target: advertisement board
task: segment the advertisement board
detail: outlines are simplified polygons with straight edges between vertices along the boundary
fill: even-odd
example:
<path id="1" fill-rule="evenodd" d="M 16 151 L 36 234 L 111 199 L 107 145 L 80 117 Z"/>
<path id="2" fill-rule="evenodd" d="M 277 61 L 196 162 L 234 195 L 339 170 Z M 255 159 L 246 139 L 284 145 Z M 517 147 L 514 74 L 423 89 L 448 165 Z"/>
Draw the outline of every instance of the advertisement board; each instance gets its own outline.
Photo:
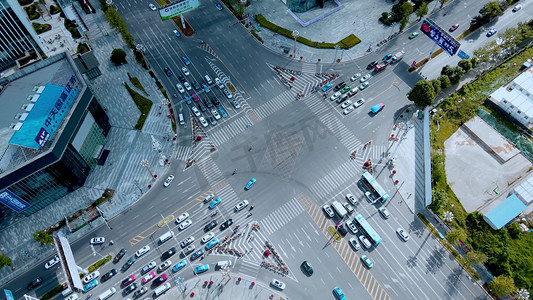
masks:
<path id="1" fill-rule="evenodd" d="M 437 25 L 430 19 L 424 19 L 421 27 L 421 31 L 429 37 L 439 46 L 445 51 L 452 56 L 456 54 L 460 46 L 460 43 L 452 37 L 444 30 Z"/>
<path id="2" fill-rule="evenodd" d="M 0 192 L 0 203 L 2 203 L 15 211 L 20 213 L 29 207 L 30 207 L 30 204 L 26 202 L 19 197 L 8 190 L 4 190 Z"/>
<path id="3" fill-rule="evenodd" d="M 185 0 L 167 5 L 159 10 L 160 14 L 162 20 L 166 20 L 180 15 L 191 10 L 195 9 L 199 7 L 199 1 L 197 0 Z"/>

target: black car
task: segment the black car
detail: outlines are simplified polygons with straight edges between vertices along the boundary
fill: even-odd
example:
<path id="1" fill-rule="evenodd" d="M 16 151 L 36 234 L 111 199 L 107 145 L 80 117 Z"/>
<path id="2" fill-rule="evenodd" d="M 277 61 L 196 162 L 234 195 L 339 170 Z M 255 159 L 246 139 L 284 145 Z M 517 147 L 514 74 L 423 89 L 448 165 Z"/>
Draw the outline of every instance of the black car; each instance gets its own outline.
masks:
<path id="1" fill-rule="evenodd" d="M 124 248 L 122 248 L 116 255 L 114 258 L 114 263 L 118 263 L 125 254 L 126 254 L 127 250 Z"/>
<path id="2" fill-rule="evenodd" d="M 191 254 L 191 259 L 190 257 L 191 261 L 197 260 L 196 259 L 203 255 L 203 250 L 199 249 L 201 250 L 199 250 L 192 255 Z"/>
<path id="3" fill-rule="evenodd" d="M 152 284 L 155 286 L 159 286 L 160 285 L 167 280 L 165 279 L 167 278 L 162 277 L 164 276 L 160 276 L 158 277 L 154 280 Z"/>
<path id="4" fill-rule="evenodd" d="M 146 287 L 142 287 L 142 288 L 136 291 L 133 295 L 134 298 L 138 298 L 142 295 L 146 293 L 148 290 L 148 288 Z"/>
<path id="5" fill-rule="evenodd" d="M 181 83 L 185 83 L 186 81 L 186 80 L 183 75 L 178 75 L 178 77 Z"/>
<path id="6" fill-rule="evenodd" d="M 174 74 L 173 73 L 168 67 L 165 67 L 164 70 L 167 76 L 170 77 Z"/>
<path id="7" fill-rule="evenodd" d="M 204 102 L 207 107 L 207 108 L 211 108 L 213 106 L 211 102 L 212 101 L 210 101 L 207 99 L 205 99 Z"/>
<path id="8" fill-rule="evenodd" d="M 337 91 L 341 89 L 345 86 L 346 86 L 346 84 L 344 81 L 338 84 L 334 87 L 334 90 Z"/>
<path id="9" fill-rule="evenodd" d="M 163 260 L 167 260 L 167 259 L 175 254 L 176 254 L 176 249 L 173 247 L 171 248 L 162 254 L 162 258 Z"/>
<path id="10" fill-rule="evenodd" d="M 313 273 L 313 269 L 310 264 L 306 261 L 304 261 L 301 266 L 302 266 L 303 269 L 310 277 Z"/>
<path id="11" fill-rule="evenodd" d="M 220 101 L 215 97 L 214 96 L 211 100 L 214 105 L 216 106 L 220 105 Z"/>
<path id="12" fill-rule="evenodd" d="M 341 224 L 337 226 L 337 229 L 342 236 L 346 236 L 347 232 L 347 231 L 343 225 Z"/>
<path id="13" fill-rule="evenodd" d="M 43 283 L 43 278 L 41 277 L 39 277 L 35 279 L 27 285 L 27 289 L 30 290 L 31 290 L 37 287 Z"/>
<path id="14" fill-rule="evenodd" d="M 217 223 L 217 222 L 218 221 L 214 220 L 212 221 L 206 225 L 205 224 L 204 231 L 207 232 L 216 227 Z"/>
<path id="15" fill-rule="evenodd" d="M 200 102 L 198 102 L 198 106 L 201 111 L 204 112 L 207 110 L 205 106 L 206 105 L 204 105 Z"/>
<path id="16" fill-rule="evenodd" d="M 197 81 L 194 80 L 193 82 L 193 86 L 196 90 L 200 90 L 200 86 Z"/>
<path id="17" fill-rule="evenodd" d="M 133 257 L 132 257 L 122 266 L 121 271 L 124 272 L 130 268 L 133 264 L 135 262 L 135 258 Z"/>
<path id="18" fill-rule="evenodd" d="M 101 278 L 101 282 L 104 282 L 108 280 L 117 274 L 117 270 L 115 269 L 113 269 L 103 275 Z"/>
<path id="19" fill-rule="evenodd" d="M 373 69 L 375 66 L 375 65 L 379 63 L 379 61 L 374 61 L 367 65 L 367 70 Z"/>
<path id="20" fill-rule="evenodd" d="M 223 230 L 227 228 L 233 224 L 233 223 L 232 219 L 228 219 L 228 220 L 221 224 L 220 229 Z"/>
<path id="21" fill-rule="evenodd" d="M 132 284 L 126 287 L 123 291 L 125 295 L 127 295 L 132 292 L 137 288 L 137 284 L 136 283 L 132 283 Z"/>

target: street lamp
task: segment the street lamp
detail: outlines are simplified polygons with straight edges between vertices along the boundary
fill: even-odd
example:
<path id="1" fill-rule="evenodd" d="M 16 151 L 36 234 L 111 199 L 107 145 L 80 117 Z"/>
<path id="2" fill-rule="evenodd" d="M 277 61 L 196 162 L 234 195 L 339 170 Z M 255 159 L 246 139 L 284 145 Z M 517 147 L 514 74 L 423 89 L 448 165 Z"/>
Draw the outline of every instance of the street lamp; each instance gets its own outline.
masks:
<path id="1" fill-rule="evenodd" d="M 146 168 L 150 175 L 153 181 L 154 180 L 155 182 L 155 178 L 151 171 L 149 166 L 150 166 L 149 160 L 145 159 L 141 161 L 141 166 Z"/>
<path id="2" fill-rule="evenodd" d="M 292 35 L 294 39 L 294 43 L 293 56 L 296 57 L 295 55 L 296 47 L 296 41 L 299 35 L 299 32 L 296 30 L 295 29 L 292 33 Z"/>
<path id="3" fill-rule="evenodd" d="M 248 0 L 240 0 L 240 2 L 242 5 L 242 18 L 244 18 L 245 14 L 245 8 L 247 1 Z"/>
<path id="4" fill-rule="evenodd" d="M 106 0 L 105 2 L 107 6 L 112 6 L 113 5 L 113 1 L 111 0 Z"/>

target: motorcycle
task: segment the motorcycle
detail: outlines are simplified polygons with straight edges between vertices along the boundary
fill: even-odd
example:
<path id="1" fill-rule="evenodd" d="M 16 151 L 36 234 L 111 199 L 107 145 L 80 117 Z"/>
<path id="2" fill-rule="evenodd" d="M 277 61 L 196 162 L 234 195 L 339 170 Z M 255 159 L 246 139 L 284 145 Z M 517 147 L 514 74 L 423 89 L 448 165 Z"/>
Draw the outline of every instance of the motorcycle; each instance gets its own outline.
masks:
<path id="1" fill-rule="evenodd" d="M 252 213 L 250 213 L 247 217 L 253 216 L 252 215 Z"/>
<path id="2" fill-rule="evenodd" d="M 251 210 L 255 207 L 253 205 L 249 207 L 251 208 L 248 210 Z"/>
<path id="3" fill-rule="evenodd" d="M 211 216 L 211 217 L 215 217 L 217 215 L 218 211 L 215 211 Z"/>

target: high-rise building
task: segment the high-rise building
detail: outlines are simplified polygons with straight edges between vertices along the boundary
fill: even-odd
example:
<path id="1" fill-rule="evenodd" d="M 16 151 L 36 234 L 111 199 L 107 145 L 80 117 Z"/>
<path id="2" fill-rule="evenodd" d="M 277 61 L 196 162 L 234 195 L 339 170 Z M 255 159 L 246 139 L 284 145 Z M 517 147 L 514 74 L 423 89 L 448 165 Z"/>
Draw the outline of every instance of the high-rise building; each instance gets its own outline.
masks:
<path id="1" fill-rule="evenodd" d="M 8 69 L 16 65 L 17 60 L 27 55 L 29 51 L 34 50 L 40 53 L 38 44 L 36 41 L 37 37 L 29 21 L 25 12 L 16 0 L 0 0 L 0 71 Z"/>

